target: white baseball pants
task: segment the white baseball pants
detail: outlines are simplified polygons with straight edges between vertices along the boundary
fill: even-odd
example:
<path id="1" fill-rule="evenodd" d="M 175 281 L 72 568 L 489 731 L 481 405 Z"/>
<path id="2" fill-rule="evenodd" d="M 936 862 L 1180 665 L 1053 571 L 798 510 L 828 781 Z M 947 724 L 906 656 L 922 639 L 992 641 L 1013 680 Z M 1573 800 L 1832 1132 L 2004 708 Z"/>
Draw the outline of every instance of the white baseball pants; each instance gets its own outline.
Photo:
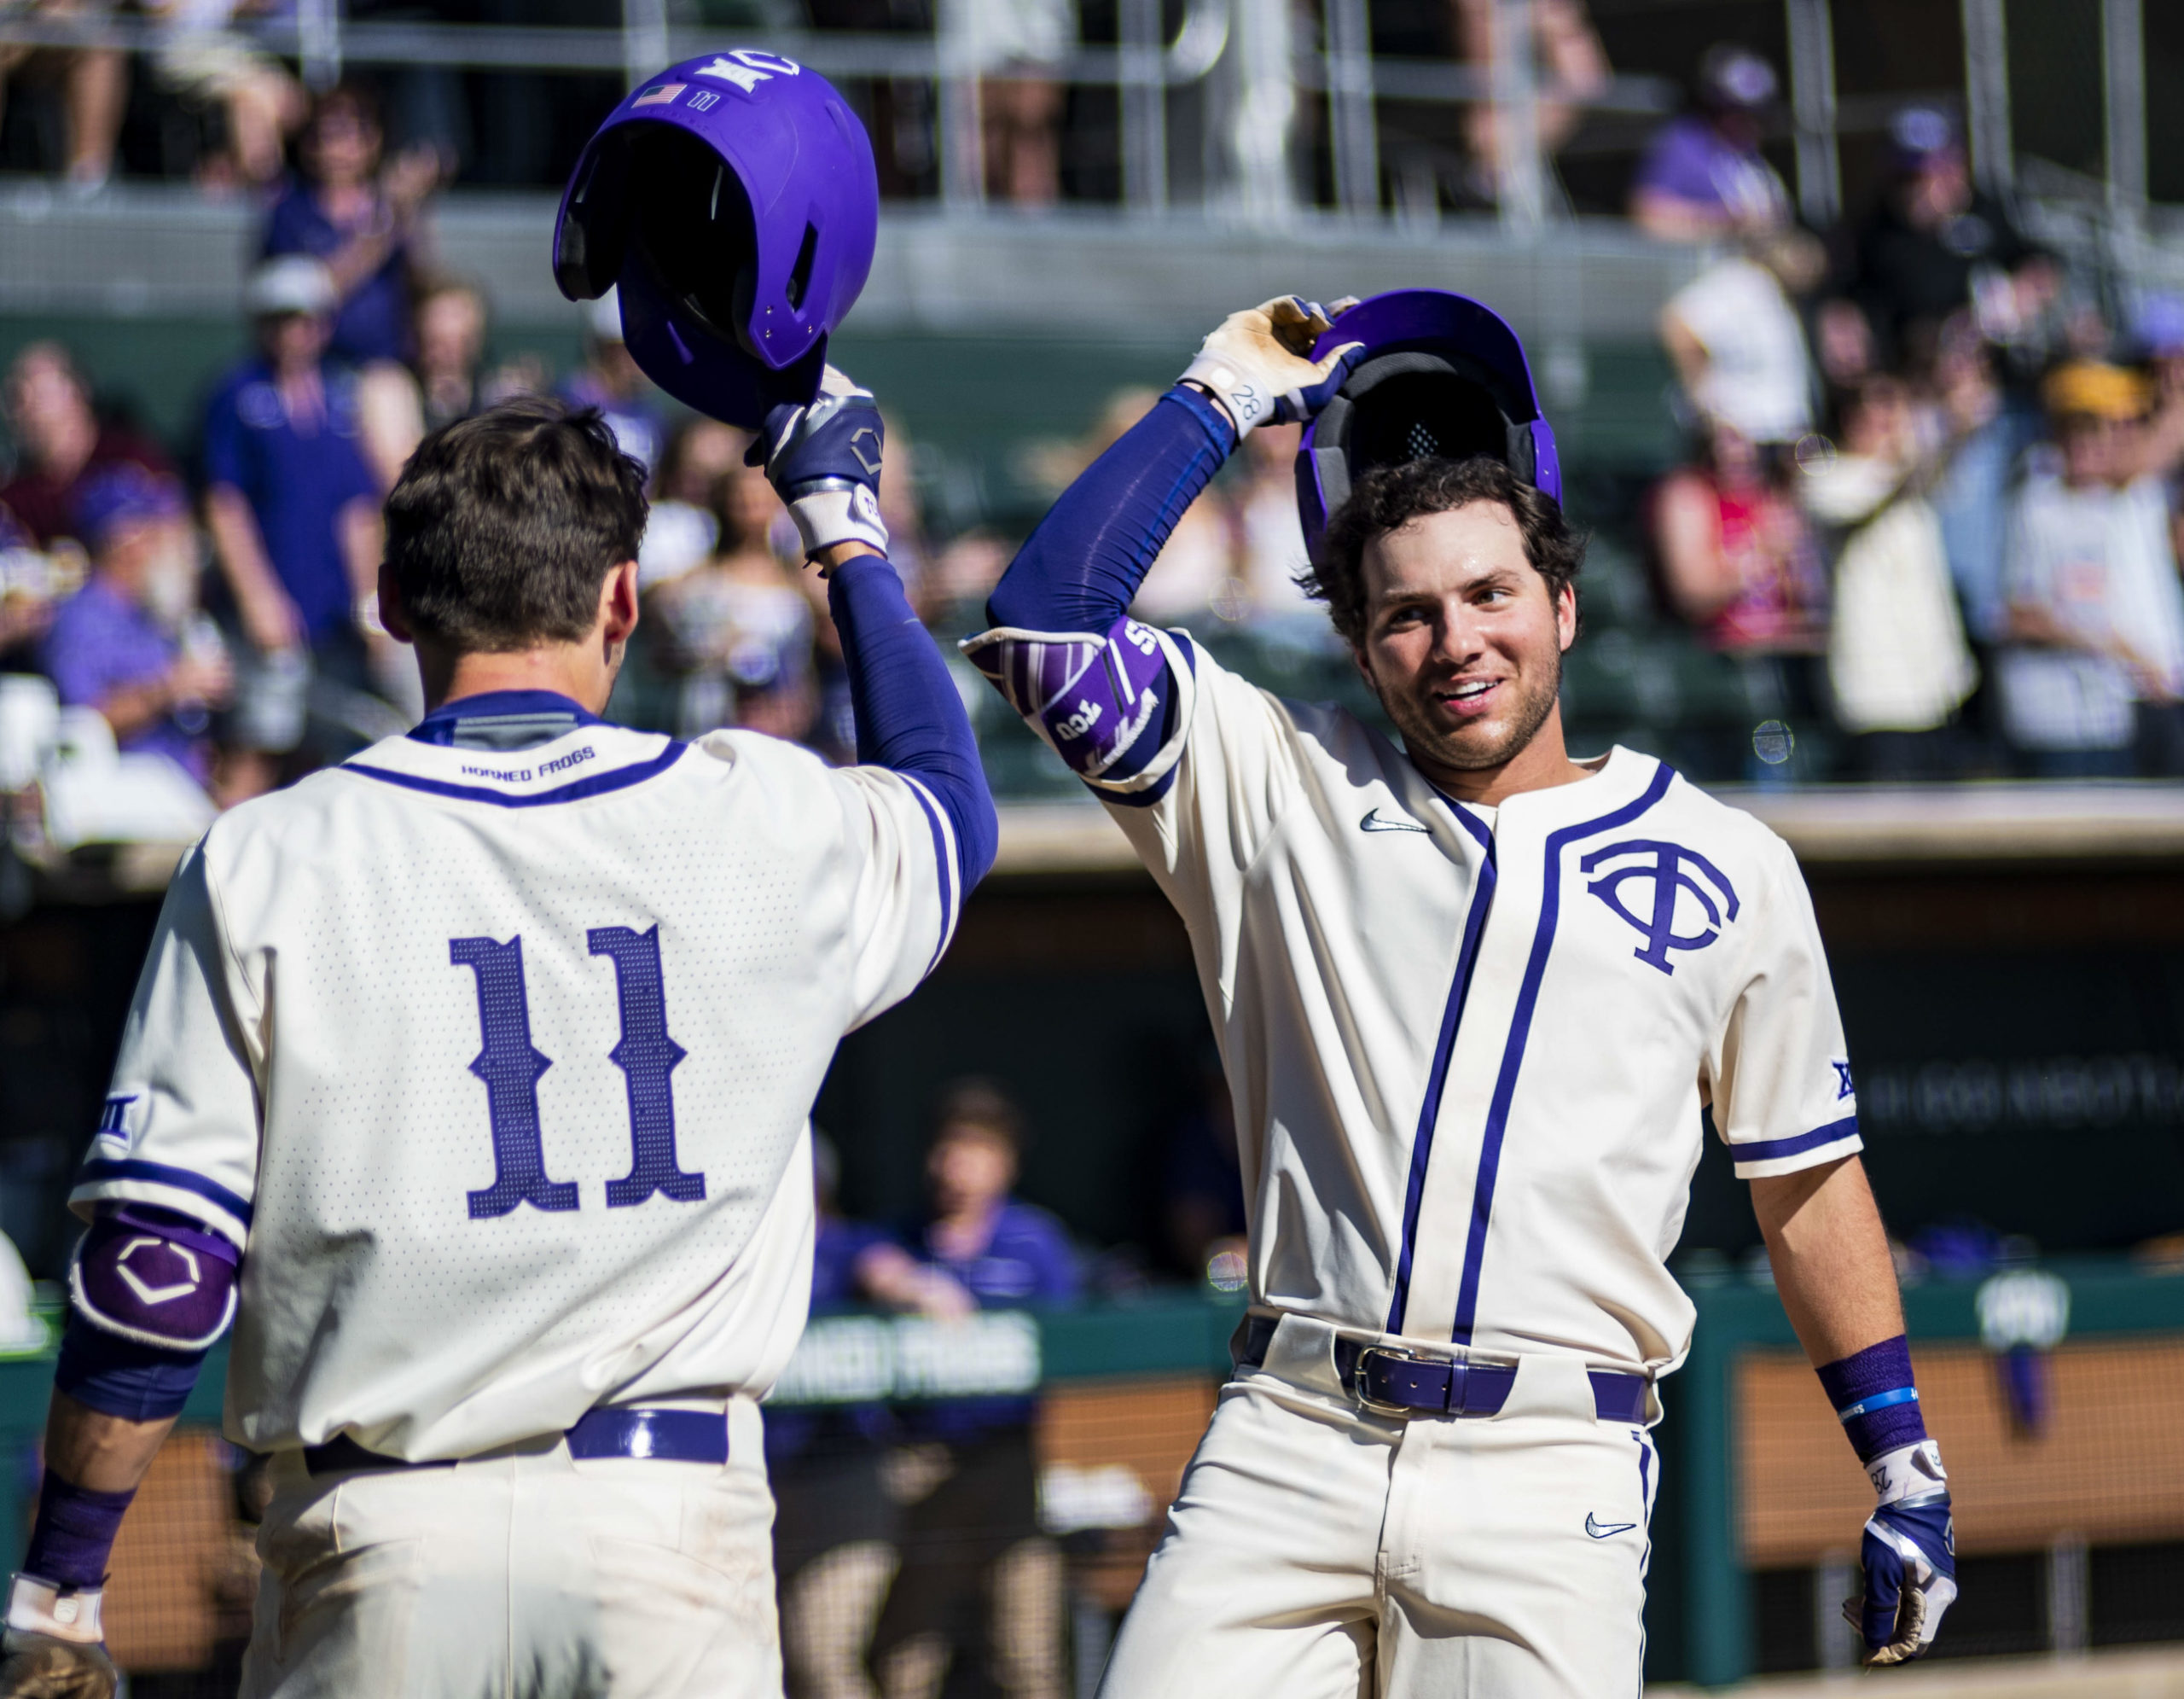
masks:
<path id="1" fill-rule="evenodd" d="M 741 1397 L 729 1405 L 730 1458 L 724 1466 L 634 1459 L 573 1460 L 560 1440 L 441 1467 L 308 1475 L 298 1454 L 282 1457 L 258 1545 L 264 1566 L 241 1691 L 243 1699 L 781 1699 L 782 1682 L 771 1554 L 772 1501 L 764 1471 L 758 1408 Z"/>
<path id="2" fill-rule="evenodd" d="M 1658 1459 L 1643 1429 L 1598 1419 L 1582 1360 L 1525 1356 L 1505 1409 L 1494 1417 L 1384 1417 L 1362 1411 L 1336 1382 L 1331 1327 L 1292 1315 L 1282 1319 L 1263 1365 L 1226 1386 L 1118 1639 L 1101 1688 L 1101 1699 L 1198 1699 L 1217 1691 L 1264 1699 L 1602 1699 L 1641 1694 L 1648 1516 L 1658 1482 Z"/>

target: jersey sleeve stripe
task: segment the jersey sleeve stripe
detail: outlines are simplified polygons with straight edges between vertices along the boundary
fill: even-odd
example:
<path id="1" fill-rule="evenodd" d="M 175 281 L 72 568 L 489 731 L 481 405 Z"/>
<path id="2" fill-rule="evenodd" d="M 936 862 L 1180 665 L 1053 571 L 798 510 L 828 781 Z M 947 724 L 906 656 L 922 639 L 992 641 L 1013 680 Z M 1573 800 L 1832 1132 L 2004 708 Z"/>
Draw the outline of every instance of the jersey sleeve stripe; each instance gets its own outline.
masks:
<path id="1" fill-rule="evenodd" d="M 932 834 L 942 906 L 942 922 L 936 946 L 925 972 L 931 973 L 950 941 L 957 916 L 957 896 L 956 889 L 956 858 L 944 812 L 921 783 L 906 774 L 898 774 L 924 811 Z"/>
<path id="2" fill-rule="evenodd" d="M 162 1185 L 189 1192 L 218 1206 L 247 1227 L 252 1223 L 253 1205 L 224 1186 L 191 1171 L 142 1159 L 93 1159 L 86 1161 L 78 1172 L 77 1189 L 107 1181 L 136 1181 Z"/>
<path id="3" fill-rule="evenodd" d="M 1733 1158 L 1740 1163 L 1780 1160 L 1859 1136 L 1857 1118 L 1853 1114 L 1804 1133 L 1773 1140 L 1730 1141 L 1728 1147 Z"/>
<path id="4" fill-rule="evenodd" d="M 688 744 L 672 740 L 660 755 L 648 761 L 606 773 L 590 776 L 548 791 L 529 795 L 513 795 L 485 788 L 458 784 L 350 761 L 340 769 L 402 787 L 458 800 L 482 802 L 508 808 L 525 808 L 570 802 L 629 788 L 666 771 L 688 751 Z"/>

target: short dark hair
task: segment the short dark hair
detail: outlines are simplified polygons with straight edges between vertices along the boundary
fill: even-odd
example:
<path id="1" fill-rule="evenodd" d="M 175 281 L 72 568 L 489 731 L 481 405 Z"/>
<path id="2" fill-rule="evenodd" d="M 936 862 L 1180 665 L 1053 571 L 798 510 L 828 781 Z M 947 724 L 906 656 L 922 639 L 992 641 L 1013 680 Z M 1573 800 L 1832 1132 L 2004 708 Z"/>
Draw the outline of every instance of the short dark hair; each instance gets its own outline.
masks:
<path id="1" fill-rule="evenodd" d="M 1014 1100 L 993 1080 L 973 1077 L 952 1082 L 942 1093 L 932 1141 L 935 1145 L 966 1132 L 982 1136 L 1020 1154 L 1025 1140 L 1024 1120 Z"/>
<path id="2" fill-rule="evenodd" d="M 1362 567 L 1362 554 L 1369 542 L 1419 518 L 1484 502 L 1504 505 L 1515 520 L 1527 559 L 1546 581 L 1551 597 L 1558 601 L 1564 589 L 1573 584 L 1582 565 L 1586 538 L 1569 527 L 1558 502 L 1515 474 L 1501 461 L 1482 454 L 1461 460 L 1427 458 L 1367 471 L 1327 523 L 1320 564 L 1297 580 L 1307 596 L 1326 602 L 1337 632 L 1354 647 L 1362 646 L 1366 634 L 1367 596 Z"/>
<path id="3" fill-rule="evenodd" d="M 425 438 L 406 464 L 386 503 L 386 553 L 407 620 L 417 635 L 464 652 L 506 651 L 582 638 L 593 625 L 601 585 L 614 566 L 636 557 L 648 516 L 644 468 L 621 451 L 600 412 L 539 397 L 522 397 L 449 424 Z"/>

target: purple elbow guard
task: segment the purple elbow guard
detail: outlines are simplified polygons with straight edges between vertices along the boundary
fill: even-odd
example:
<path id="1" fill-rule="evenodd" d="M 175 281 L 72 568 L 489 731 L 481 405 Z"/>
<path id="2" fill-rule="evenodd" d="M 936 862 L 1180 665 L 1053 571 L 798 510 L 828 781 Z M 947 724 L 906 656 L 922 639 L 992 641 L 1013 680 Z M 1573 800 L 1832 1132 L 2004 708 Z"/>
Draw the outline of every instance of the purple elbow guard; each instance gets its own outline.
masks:
<path id="1" fill-rule="evenodd" d="M 1126 618 L 1116 621 L 1105 634 L 1033 632 L 1002 626 L 964 643 L 962 652 L 1082 779 L 1102 790 L 1126 795 L 1159 783 L 1179 759 L 1184 739 L 1163 730 L 1188 726 L 1194 690 L 1193 672 L 1168 633 Z"/>
<path id="2" fill-rule="evenodd" d="M 179 1353 L 203 1353 L 224 1332 L 235 1315 L 240 1253 L 231 1242 L 177 1213 L 141 1204 L 128 1204 L 101 1214 L 79 1244 L 68 1276 L 74 1310 L 92 1328 L 139 1346 Z"/>

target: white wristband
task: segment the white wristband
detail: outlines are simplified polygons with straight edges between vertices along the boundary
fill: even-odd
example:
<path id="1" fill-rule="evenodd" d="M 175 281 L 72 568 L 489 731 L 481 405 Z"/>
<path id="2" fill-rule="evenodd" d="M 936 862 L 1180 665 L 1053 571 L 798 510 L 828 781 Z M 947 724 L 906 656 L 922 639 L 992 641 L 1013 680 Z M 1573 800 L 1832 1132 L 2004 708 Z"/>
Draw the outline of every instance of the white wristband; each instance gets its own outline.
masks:
<path id="1" fill-rule="evenodd" d="M 1196 383 L 1209 391 L 1227 412 L 1235 428 L 1240 445 L 1255 426 L 1267 422 L 1272 416 L 1277 397 L 1269 387 L 1239 371 L 1236 366 L 1223 356 L 1202 349 L 1177 381 Z"/>
<path id="2" fill-rule="evenodd" d="M 90 1589 L 66 1591 L 53 1583 L 18 1571 L 12 1578 L 4 1625 L 9 1630 L 34 1632 L 78 1644 L 96 1644 L 102 1641 L 101 1618 L 102 1589 Z"/>
<path id="3" fill-rule="evenodd" d="M 829 547 L 848 542 L 862 542 L 885 554 L 890 539 L 871 488 L 863 484 L 838 480 L 801 491 L 788 504 L 790 515 L 796 524 L 808 558 Z"/>
<path id="4" fill-rule="evenodd" d="M 1908 1499 L 1945 1493 L 1948 1484 L 1936 1441 L 1929 1439 L 1879 1455 L 1865 1466 L 1876 1492 L 1878 1505 L 1884 1506 Z"/>

